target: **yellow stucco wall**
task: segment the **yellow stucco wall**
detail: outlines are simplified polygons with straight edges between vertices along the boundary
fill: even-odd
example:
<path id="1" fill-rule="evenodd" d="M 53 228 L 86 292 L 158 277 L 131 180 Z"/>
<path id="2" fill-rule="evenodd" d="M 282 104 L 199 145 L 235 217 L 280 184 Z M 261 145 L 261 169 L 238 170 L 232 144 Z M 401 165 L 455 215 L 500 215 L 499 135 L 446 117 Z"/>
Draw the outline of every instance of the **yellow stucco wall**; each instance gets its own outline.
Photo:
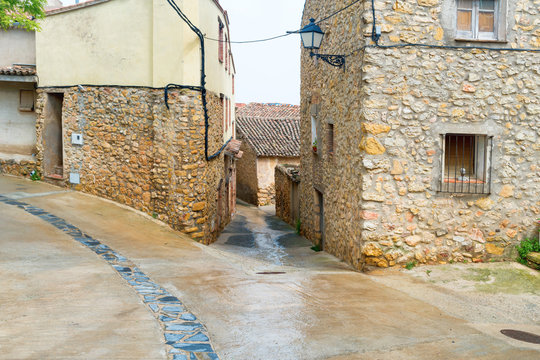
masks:
<path id="1" fill-rule="evenodd" d="M 130 85 L 153 86 L 152 71 L 152 2 L 132 0 L 113 0 L 101 4 L 47 16 L 42 22 L 42 31 L 36 33 L 36 47 L 37 69 L 39 76 L 39 86 L 61 86 L 81 84 L 109 85 Z"/>
<path id="2" fill-rule="evenodd" d="M 7 31 L 0 31 L 0 67 L 11 66 L 16 63 L 19 64 L 35 64 L 36 59 L 35 56 L 35 37 L 34 32 L 29 32 L 22 29 L 10 29 Z"/>
<path id="3" fill-rule="evenodd" d="M 200 44 L 197 37 L 173 10 L 166 0 L 111 0 L 74 10 L 50 14 L 42 22 L 42 31 L 36 34 L 36 53 L 40 87 L 77 85 L 77 84 L 163 87 L 170 83 L 200 86 Z M 226 25 L 226 18 L 213 0 L 177 0 L 177 4 L 188 17 L 208 38 L 219 38 L 218 17 Z M 207 90 L 217 94 L 222 94 L 231 100 L 234 110 L 234 97 L 232 93 L 232 82 L 233 70 L 229 73 L 218 59 L 218 42 L 205 40 Z M 230 129 L 223 137 L 227 139 L 233 134 Z"/>

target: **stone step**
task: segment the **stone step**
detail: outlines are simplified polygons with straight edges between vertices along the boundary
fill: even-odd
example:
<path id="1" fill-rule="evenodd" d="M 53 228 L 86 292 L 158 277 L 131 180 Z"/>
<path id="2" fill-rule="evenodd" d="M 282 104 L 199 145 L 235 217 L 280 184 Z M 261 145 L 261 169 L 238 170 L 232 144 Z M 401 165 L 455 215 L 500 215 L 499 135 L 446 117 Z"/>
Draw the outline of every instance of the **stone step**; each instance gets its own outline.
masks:
<path id="1" fill-rule="evenodd" d="M 532 252 L 527 255 L 528 265 L 532 268 L 539 270 L 540 270 L 540 253 L 538 252 Z"/>

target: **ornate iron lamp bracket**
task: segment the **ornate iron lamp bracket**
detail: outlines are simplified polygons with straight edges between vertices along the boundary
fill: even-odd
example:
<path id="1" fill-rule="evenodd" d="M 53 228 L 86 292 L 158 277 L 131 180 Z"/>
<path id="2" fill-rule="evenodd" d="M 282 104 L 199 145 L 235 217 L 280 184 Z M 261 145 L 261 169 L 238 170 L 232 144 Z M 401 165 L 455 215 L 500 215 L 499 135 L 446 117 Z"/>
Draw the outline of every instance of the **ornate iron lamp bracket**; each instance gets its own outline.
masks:
<path id="1" fill-rule="evenodd" d="M 319 54 L 312 52 L 310 54 L 311 57 L 315 57 L 322 60 L 327 63 L 335 67 L 342 67 L 345 63 L 345 57 L 346 56 L 342 55 Z"/>

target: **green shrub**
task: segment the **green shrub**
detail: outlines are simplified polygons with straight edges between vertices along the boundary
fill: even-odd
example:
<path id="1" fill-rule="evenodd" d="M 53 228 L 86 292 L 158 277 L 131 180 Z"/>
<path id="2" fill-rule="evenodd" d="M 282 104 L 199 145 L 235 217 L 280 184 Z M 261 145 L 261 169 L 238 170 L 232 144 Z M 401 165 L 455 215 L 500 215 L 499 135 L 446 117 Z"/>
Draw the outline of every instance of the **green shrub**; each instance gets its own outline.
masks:
<path id="1" fill-rule="evenodd" d="M 311 249 L 316 252 L 318 252 L 322 251 L 322 250 L 321 246 L 317 244 L 317 245 L 312 246 Z"/>
<path id="2" fill-rule="evenodd" d="M 518 253 L 518 257 L 516 260 L 520 263 L 526 265 L 527 265 L 527 255 L 531 252 L 540 252 L 540 245 L 538 239 L 532 238 L 531 239 L 527 238 L 523 240 L 522 240 L 519 245 L 515 246 Z"/>
<path id="3" fill-rule="evenodd" d="M 417 264 L 417 262 L 415 261 L 411 261 L 407 263 L 406 262 L 405 268 L 408 270 L 410 270 L 414 268 Z"/>
<path id="4" fill-rule="evenodd" d="M 41 180 L 41 176 L 39 172 L 36 170 L 32 170 L 32 172 L 30 174 L 30 179 L 33 181 L 37 181 Z"/>
<path id="5" fill-rule="evenodd" d="M 295 226 L 296 234 L 300 235 L 301 229 L 301 221 L 299 217 L 296 221 L 296 222 Z"/>

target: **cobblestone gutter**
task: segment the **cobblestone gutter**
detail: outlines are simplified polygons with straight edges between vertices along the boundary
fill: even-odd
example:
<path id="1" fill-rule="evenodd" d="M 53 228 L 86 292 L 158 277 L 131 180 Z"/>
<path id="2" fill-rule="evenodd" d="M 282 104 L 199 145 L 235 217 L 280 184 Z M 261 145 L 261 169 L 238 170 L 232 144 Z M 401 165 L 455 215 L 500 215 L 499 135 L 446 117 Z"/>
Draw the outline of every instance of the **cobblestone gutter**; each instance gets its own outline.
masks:
<path id="1" fill-rule="evenodd" d="M 18 201 L 0 195 L 0 202 L 19 207 L 25 211 L 44 220 L 56 228 L 64 232 L 83 245 L 91 250 L 112 266 L 115 270 L 139 296 L 144 305 L 151 311 L 160 325 L 163 332 L 167 351 L 168 359 L 173 360 L 195 360 L 202 359 L 215 360 L 219 358 L 214 351 L 210 342 L 206 328 L 197 319 L 185 306 L 180 300 L 158 284 L 153 281 L 128 259 L 101 242 L 60 218 L 40 208 Z"/>

